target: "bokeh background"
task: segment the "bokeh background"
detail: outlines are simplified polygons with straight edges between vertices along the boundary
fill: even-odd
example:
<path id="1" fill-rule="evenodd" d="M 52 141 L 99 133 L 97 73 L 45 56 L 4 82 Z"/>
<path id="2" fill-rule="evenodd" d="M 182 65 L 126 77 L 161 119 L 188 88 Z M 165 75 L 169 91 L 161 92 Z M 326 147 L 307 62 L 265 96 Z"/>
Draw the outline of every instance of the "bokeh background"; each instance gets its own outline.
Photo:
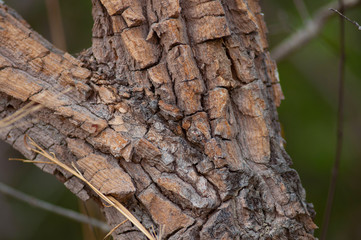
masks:
<path id="1" fill-rule="evenodd" d="M 286 99 L 282 103 L 279 109 L 279 116 L 286 142 L 286 148 L 293 160 L 293 167 L 298 171 L 307 194 L 307 200 L 313 203 L 317 212 L 315 223 L 321 227 L 332 166 L 334 161 L 336 141 L 337 85 L 338 66 L 339 30 L 338 18 L 336 15 L 326 22 L 319 35 L 290 55 L 278 62 L 278 67 L 282 88 Z M 361 239 L 361 146 L 361 31 L 346 21 L 346 64 L 344 141 L 339 179 L 337 185 L 336 194 L 328 236 L 329 240 L 344 239 Z M 89 235 L 85 237 L 86 227 L 78 223 L 30 206 L 0 193 L 0 239 L 8 240 L 33 239 L 90 239 Z M 53 177 L 28 164 L 6 161 L 10 157 L 22 157 L 5 143 L 0 143 L 0 181 L 26 193 L 57 205 L 79 211 L 80 203 L 68 190 Z M 260 0 L 269 32 L 268 36 L 271 51 L 298 30 L 303 28 L 318 10 L 332 1 L 326 0 Z M 70 53 L 75 54 L 90 46 L 92 21 L 90 0 L 59 0 L 63 25 L 64 25 L 67 49 Z M 6 3 L 20 13 L 34 29 L 51 41 L 51 36 L 45 0 L 5 0 Z M 361 23 L 361 5 L 347 10 L 345 15 Z M 316 229 L 316 237 L 321 232 Z"/>

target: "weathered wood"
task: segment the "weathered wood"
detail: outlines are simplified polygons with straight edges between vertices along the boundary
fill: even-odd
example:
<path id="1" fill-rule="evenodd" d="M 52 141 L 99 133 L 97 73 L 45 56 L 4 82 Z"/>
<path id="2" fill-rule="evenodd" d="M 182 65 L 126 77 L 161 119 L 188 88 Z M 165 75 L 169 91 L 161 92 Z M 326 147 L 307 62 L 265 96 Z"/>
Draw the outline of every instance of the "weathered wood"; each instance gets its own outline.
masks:
<path id="1" fill-rule="evenodd" d="M 26 117 L 18 127 L 1 133 L 1 137 L 31 159 L 41 159 L 37 155 L 27 150 L 22 141 L 26 133 L 45 148 L 54 152 L 65 163 L 75 162 L 87 178 L 105 194 L 110 194 L 122 201 L 147 228 L 164 226 L 166 239 L 314 239 L 313 207 L 305 201 L 305 192 L 295 171 L 290 168 L 290 160 L 284 149 L 276 109 L 283 97 L 277 76 L 276 65 L 269 56 L 265 26 L 258 2 L 249 0 L 212 1 L 196 0 L 154 0 L 150 1 L 110 0 L 92 0 L 94 24 L 92 48 L 82 53 L 78 60 L 56 49 L 29 28 L 22 19 L 4 5 L 0 6 L 0 107 L 1 117 L 7 116 L 30 100 L 43 104 L 45 108 Z M 56 166 L 38 164 L 43 170 L 55 175 L 72 191 L 84 200 L 97 197 L 82 183 Z M 115 239 L 145 239 L 132 224 L 126 223 L 112 234 Z M 109 223 L 114 226 L 125 219 L 112 209 L 101 206 Z M 61 95 L 70 85 L 73 90 Z"/>

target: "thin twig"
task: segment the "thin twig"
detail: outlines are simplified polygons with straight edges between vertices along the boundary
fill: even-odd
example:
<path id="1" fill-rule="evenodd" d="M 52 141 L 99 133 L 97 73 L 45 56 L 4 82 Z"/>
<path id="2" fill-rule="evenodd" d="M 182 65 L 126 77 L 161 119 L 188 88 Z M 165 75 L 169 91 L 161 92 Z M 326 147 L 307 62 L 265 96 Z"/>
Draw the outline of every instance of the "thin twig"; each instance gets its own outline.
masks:
<path id="1" fill-rule="evenodd" d="M 340 165 L 342 151 L 343 137 L 343 127 L 344 97 L 344 89 L 345 67 L 345 22 L 342 16 L 344 12 L 344 5 L 342 0 L 339 0 L 339 7 L 341 15 L 340 18 L 340 53 L 339 68 L 338 85 L 339 83 L 338 92 L 338 102 L 337 125 L 337 137 L 335 158 L 332 173 L 327 199 L 326 208 L 323 220 L 321 236 L 320 239 L 322 240 L 326 240 L 327 234 L 328 229 L 331 216 L 332 207 L 333 203 L 338 176 Z"/>
<path id="2" fill-rule="evenodd" d="M 330 8 L 330 10 L 331 10 L 337 13 L 345 19 L 350 22 L 356 26 L 357 26 L 358 30 L 361 30 L 361 26 L 358 24 L 359 23 L 355 21 L 350 19 L 350 18 L 347 17 L 343 14 L 337 10 L 335 9 Z"/>
<path id="3" fill-rule="evenodd" d="M 340 10 L 339 9 L 337 1 L 327 5 L 318 10 L 314 16 L 312 20 L 311 20 L 302 28 L 297 31 L 282 42 L 271 50 L 271 54 L 273 58 L 277 61 L 281 61 L 292 53 L 306 44 L 317 35 L 321 30 L 326 22 L 330 17 L 334 15 L 329 9 L 331 8 Z M 344 9 L 348 9 L 356 6 L 361 4 L 361 0 L 344 0 Z"/>
<path id="4" fill-rule="evenodd" d="M 94 226 L 99 228 L 104 231 L 108 231 L 111 229 L 108 225 L 103 222 L 93 218 L 84 215 L 71 210 L 60 207 L 44 201 L 33 197 L 14 189 L 11 187 L 1 182 L 0 183 L 0 192 L 36 207 L 40 208 L 47 211 L 63 216 L 76 221 Z"/>

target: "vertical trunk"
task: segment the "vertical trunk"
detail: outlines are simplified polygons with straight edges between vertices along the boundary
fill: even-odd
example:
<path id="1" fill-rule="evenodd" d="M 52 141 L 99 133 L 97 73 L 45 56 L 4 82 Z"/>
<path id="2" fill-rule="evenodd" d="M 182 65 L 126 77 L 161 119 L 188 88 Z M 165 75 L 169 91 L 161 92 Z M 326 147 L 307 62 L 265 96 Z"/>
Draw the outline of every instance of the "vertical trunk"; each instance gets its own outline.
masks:
<path id="1" fill-rule="evenodd" d="M 166 239 L 313 239 L 312 207 L 305 202 L 305 194 L 296 171 L 289 167 L 291 161 L 283 148 L 276 108 L 283 97 L 278 80 L 276 67 L 269 55 L 263 18 L 258 2 L 253 0 L 206 1 L 198 0 L 92 0 L 94 23 L 92 48 L 81 54 L 79 61 L 46 45 L 39 35 L 28 37 L 47 49 L 43 54 L 27 53 L 26 67 L 21 68 L 21 59 L 13 52 L 0 49 L 0 81 L 3 101 L 2 116 L 12 113 L 10 106 L 18 108 L 29 99 L 47 106 L 37 114 L 27 116 L 27 126 L 9 131 L 2 136 L 31 159 L 40 159 L 36 154 L 27 152 L 21 141 L 25 133 L 33 137 L 45 148 L 53 151 L 64 162 L 76 162 L 83 173 L 102 193 L 112 195 L 122 201 L 147 228 L 163 226 Z M 67 187 L 84 200 L 90 196 L 96 198 L 88 188 L 67 173 L 53 166 L 41 165 L 43 169 L 57 176 Z M 6 87 L 9 70 L 20 81 L 29 74 L 39 80 L 33 80 L 39 87 L 28 91 Z M 127 222 L 113 233 L 114 239 L 146 239 L 131 223 Z M 111 208 L 102 208 L 109 223 L 114 226 L 126 219 Z M 75 85 L 76 91 L 58 96 L 65 85 Z M 0 37 L 1 45 L 10 44 L 10 38 Z M 48 70 L 56 64 L 63 65 L 62 69 Z M 24 91 L 27 95 L 22 98 L 15 91 Z M 56 75 L 58 81 L 50 81 L 47 77 Z M 69 79 L 65 79 L 64 71 L 71 73 Z M 0 17 L 7 19 L 3 9 Z M 33 62 L 38 59 L 42 68 Z M 36 86 L 31 82 L 27 81 L 29 86 Z M 63 60 L 54 60 L 57 55 Z M 49 83 L 53 88 L 45 88 Z M 21 21 L 13 25 L 20 26 Z M 52 100 L 48 95 L 56 96 Z"/>

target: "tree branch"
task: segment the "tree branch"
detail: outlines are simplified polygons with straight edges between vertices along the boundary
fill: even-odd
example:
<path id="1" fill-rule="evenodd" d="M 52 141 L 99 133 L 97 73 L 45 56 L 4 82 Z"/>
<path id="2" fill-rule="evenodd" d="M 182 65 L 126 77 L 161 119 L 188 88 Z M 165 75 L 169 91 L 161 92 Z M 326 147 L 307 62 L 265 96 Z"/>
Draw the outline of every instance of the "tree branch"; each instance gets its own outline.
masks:
<path id="1" fill-rule="evenodd" d="M 271 50 L 271 57 L 278 62 L 282 60 L 306 44 L 317 35 L 321 30 L 324 25 L 330 17 L 335 15 L 328 9 L 332 8 L 335 9 L 339 9 L 337 1 L 325 6 L 318 10 L 313 19 L 308 22 L 305 26 L 297 31 Z M 344 6 L 345 10 L 356 6 L 361 4 L 361 0 L 344 0 Z"/>
<path id="2" fill-rule="evenodd" d="M 92 35 L 92 47 L 81 56 L 83 64 L 90 70 L 90 76 L 75 81 L 74 68 L 86 72 L 62 53 L 50 47 L 43 51 L 36 51 L 44 45 L 33 40 L 41 38 L 26 27 L 21 27 L 27 34 L 16 30 L 13 18 L 0 8 L 1 26 L 0 44 L 14 47 L 0 52 L 5 64 L 0 73 L 7 73 L 2 80 L 0 108 L 2 116 L 8 116 L 30 99 L 46 106 L 35 115 L 28 115 L 29 125 L 11 131 L 0 136 L 35 161 L 44 161 L 41 151 L 26 153 L 24 138 L 30 136 L 50 154 L 54 153 L 65 166 L 75 165 L 86 179 L 103 195 L 114 197 L 126 204 L 144 226 L 164 226 L 164 238 L 235 239 L 245 235 L 254 238 L 282 238 L 286 233 L 290 240 L 302 237 L 313 240 L 313 232 L 316 227 L 312 220 L 313 208 L 306 203 L 304 192 L 297 174 L 289 165 L 290 160 L 283 148 L 276 107 L 282 97 L 275 65 L 269 54 L 261 10 L 257 1 L 206 1 L 196 0 L 188 2 L 173 0 L 166 7 L 159 1 L 130 1 L 92 0 L 94 24 Z M 56 165 L 40 166 L 43 170 L 53 174 L 82 199 L 96 196 L 67 171 Z M 113 233 L 114 239 L 141 239 L 145 237 L 128 221 Z M 80 98 L 63 95 L 49 104 L 39 93 L 47 91 L 48 95 L 63 91 L 65 86 L 77 86 L 80 82 Z M 103 208 L 110 226 L 116 226 L 126 218 L 112 208 Z M 19 94 L 7 85 L 8 81 L 37 87 L 30 94 L 26 87 L 18 88 L 28 94 Z M 55 61 L 55 67 L 70 63 L 66 68 L 59 71 L 48 61 Z M 106 124 L 91 127 L 103 119 Z M 90 91 L 81 91 L 88 84 Z M 65 73 L 69 73 L 63 83 Z"/>
<path id="3" fill-rule="evenodd" d="M 306 23 L 309 18 L 310 20 L 310 15 L 305 4 L 303 0 L 293 0 L 294 3 L 296 7 L 298 12 L 304 23 Z"/>
<path id="4" fill-rule="evenodd" d="M 97 227 L 101 229 L 106 232 L 110 231 L 111 228 L 103 222 L 93 218 L 78 213 L 74 211 L 57 206 L 41 200 L 16 190 L 5 184 L 0 182 L 0 192 L 24 202 L 25 202 L 33 206 L 59 215 L 79 222 L 92 225 L 92 226 Z"/>
<path id="5" fill-rule="evenodd" d="M 20 16 L 11 9 L 4 5 L 0 5 L 0 87 L 1 91 L 11 96 L 23 101 L 30 100 L 39 103 L 65 117 L 70 117 L 81 125 L 81 128 L 92 134 L 97 133 L 104 129 L 107 125 L 106 121 L 92 113 L 84 107 L 80 106 L 80 103 L 88 98 L 92 91 L 91 87 L 86 83 L 92 74 L 88 69 L 81 67 L 81 62 L 72 56 L 57 49 L 38 34 L 32 30 Z M 63 94 L 68 89 L 72 89 L 68 93 Z"/>

